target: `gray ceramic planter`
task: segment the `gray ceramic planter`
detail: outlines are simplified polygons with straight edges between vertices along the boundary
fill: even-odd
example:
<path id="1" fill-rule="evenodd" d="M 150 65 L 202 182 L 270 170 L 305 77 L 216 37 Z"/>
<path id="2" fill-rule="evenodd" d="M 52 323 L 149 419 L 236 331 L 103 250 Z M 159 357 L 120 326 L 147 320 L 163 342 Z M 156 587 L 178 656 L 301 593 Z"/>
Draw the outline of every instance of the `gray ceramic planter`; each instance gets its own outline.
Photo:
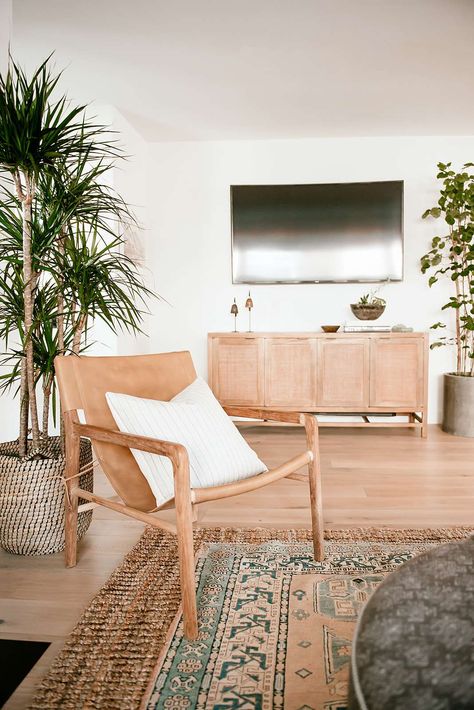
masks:
<path id="1" fill-rule="evenodd" d="M 474 377 L 456 375 L 452 374 L 444 374 L 444 408 L 442 428 L 444 432 L 459 436 L 470 437 L 474 437 Z"/>

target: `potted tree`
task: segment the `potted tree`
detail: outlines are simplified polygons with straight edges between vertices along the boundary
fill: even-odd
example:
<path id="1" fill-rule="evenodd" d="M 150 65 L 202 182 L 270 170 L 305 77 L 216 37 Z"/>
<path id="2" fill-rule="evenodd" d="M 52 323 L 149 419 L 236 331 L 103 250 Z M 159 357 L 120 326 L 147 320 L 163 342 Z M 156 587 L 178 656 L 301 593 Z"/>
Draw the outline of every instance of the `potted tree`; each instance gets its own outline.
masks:
<path id="1" fill-rule="evenodd" d="M 90 343 L 90 331 L 95 319 L 102 319 L 114 332 L 121 328 L 138 331 L 142 320 L 144 300 L 150 293 L 143 284 L 136 265 L 123 253 L 123 240 L 118 232 L 119 225 L 134 220 L 125 201 L 107 186 L 106 174 L 123 155 L 105 127 L 86 120 L 84 105 L 71 108 L 65 96 L 53 100 L 60 75 L 51 74 L 48 58 L 30 78 L 11 60 L 6 77 L 0 77 L 0 306 L 0 336 L 8 346 L 2 364 L 10 367 L 1 377 L 0 384 L 3 389 L 14 388 L 19 396 L 19 437 L 17 441 L 0 444 L 0 545 L 11 552 L 23 554 L 44 554 L 60 550 L 64 547 L 63 474 L 65 461 L 60 437 L 49 435 L 50 407 L 56 413 L 54 358 L 59 354 L 82 352 Z M 84 439 L 81 443 L 82 475 L 80 485 L 92 489 L 92 459 L 90 443 Z M 80 514 L 78 536 L 83 535 L 91 521 L 91 510 Z M 42 414 L 40 418 L 37 393 L 42 390 Z"/>
<path id="2" fill-rule="evenodd" d="M 449 345 L 456 346 L 456 370 L 444 375 L 444 406 L 442 427 L 445 432 L 461 436 L 474 437 L 474 184 L 473 163 L 466 163 L 460 172 L 453 170 L 450 163 L 439 163 L 437 177 L 442 183 L 438 205 L 425 211 L 422 218 L 442 218 L 445 225 L 444 234 L 433 238 L 431 248 L 421 259 L 421 269 L 423 273 L 433 269 L 428 286 L 432 286 L 442 277 L 450 278 L 455 292 L 441 310 L 454 310 L 455 330 L 452 335 L 442 335 L 429 347 L 434 348 Z M 445 329 L 446 323 L 438 322 L 431 327 L 436 330 Z"/>

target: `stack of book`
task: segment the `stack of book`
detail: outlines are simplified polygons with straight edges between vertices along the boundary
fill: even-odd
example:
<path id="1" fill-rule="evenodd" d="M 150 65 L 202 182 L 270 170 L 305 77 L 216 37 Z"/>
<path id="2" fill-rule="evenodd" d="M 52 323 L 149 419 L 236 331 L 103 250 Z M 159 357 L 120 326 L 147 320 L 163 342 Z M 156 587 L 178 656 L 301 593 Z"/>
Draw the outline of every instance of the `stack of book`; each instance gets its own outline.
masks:
<path id="1" fill-rule="evenodd" d="M 352 322 L 344 324 L 344 332 L 355 333 L 363 332 L 368 333 L 375 332 L 373 333 L 384 332 L 391 332 L 391 325 L 385 325 L 368 321 L 359 321 L 357 322 Z"/>

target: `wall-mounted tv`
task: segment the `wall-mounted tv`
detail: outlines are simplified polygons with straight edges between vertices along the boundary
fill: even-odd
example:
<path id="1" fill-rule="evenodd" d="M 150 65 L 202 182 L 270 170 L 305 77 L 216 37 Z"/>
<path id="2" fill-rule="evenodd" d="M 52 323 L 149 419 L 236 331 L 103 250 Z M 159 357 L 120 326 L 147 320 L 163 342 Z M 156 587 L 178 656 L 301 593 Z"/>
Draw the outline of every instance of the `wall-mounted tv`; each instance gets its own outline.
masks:
<path id="1" fill-rule="evenodd" d="M 380 182 L 288 185 L 231 185 L 232 247 L 233 283 L 256 283 L 377 282 L 388 280 L 399 281 L 403 279 L 403 181 L 384 181 Z"/>

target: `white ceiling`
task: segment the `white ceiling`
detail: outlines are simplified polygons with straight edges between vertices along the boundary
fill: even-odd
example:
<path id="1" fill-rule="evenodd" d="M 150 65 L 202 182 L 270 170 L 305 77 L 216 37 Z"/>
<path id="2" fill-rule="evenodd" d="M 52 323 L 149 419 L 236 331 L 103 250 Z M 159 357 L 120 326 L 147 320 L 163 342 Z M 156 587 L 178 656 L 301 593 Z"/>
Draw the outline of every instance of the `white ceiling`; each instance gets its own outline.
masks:
<path id="1" fill-rule="evenodd" d="M 115 104 L 147 140 L 184 140 L 296 138 L 323 136 L 406 135 L 466 135 L 474 133 L 474 0 L 14 0 L 12 45 L 15 56 L 29 68 L 55 49 L 57 66 L 66 68 L 63 83 L 75 99 Z"/>

